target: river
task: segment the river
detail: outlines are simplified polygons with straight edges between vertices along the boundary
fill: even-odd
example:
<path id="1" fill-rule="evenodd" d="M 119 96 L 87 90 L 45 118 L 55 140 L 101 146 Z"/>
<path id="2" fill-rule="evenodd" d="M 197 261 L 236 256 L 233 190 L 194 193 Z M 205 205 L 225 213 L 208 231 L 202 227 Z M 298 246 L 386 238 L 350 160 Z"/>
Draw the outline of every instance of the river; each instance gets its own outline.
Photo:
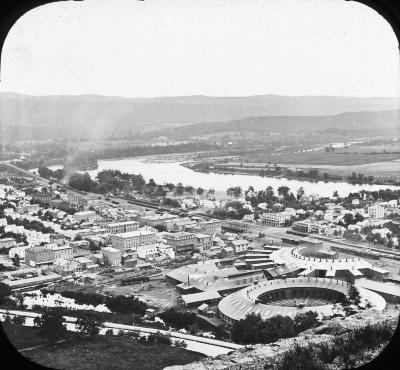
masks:
<path id="1" fill-rule="evenodd" d="M 251 185 L 256 190 L 260 190 L 270 186 L 276 191 L 279 186 L 286 185 L 295 193 L 299 187 L 303 187 L 307 194 L 318 194 L 321 196 L 331 196 L 336 189 L 340 196 L 346 196 L 351 192 L 356 192 L 363 189 L 370 191 L 382 189 L 400 189 L 396 186 L 361 184 L 351 184 L 344 182 L 328 182 L 318 181 L 314 182 L 282 178 L 273 178 L 250 175 L 207 173 L 196 172 L 190 169 L 180 165 L 180 162 L 157 162 L 141 157 L 143 158 L 132 158 L 113 160 L 108 160 L 98 161 L 98 169 L 86 171 L 94 178 L 101 170 L 112 169 L 134 174 L 141 174 L 147 182 L 152 177 L 155 182 L 160 184 L 167 183 L 190 185 L 196 188 L 201 187 L 207 190 L 213 188 L 217 193 L 224 194 L 227 188 L 234 186 L 240 186 L 244 191 Z M 58 165 L 48 167 L 54 170 L 62 167 Z"/>

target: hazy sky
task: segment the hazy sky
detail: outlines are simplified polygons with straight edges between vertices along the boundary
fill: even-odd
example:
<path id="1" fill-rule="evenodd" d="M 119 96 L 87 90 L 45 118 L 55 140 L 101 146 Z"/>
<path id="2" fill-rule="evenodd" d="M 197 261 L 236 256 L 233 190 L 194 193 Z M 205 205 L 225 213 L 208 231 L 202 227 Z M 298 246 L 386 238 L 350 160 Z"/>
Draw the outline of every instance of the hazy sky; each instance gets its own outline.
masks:
<path id="1" fill-rule="evenodd" d="M 20 19 L 10 32 L 4 46 L 1 70 L 1 90 L 39 95 L 56 94 L 81 94 L 90 93 L 133 97 L 152 96 L 208 95 L 219 96 L 242 96 L 260 94 L 305 95 L 399 96 L 399 55 L 397 40 L 388 23 L 373 10 L 361 4 L 342 0 L 148 0 L 144 1 L 126 0 L 86 0 L 82 2 L 65 2 L 50 4 L 33 10 Z"/>

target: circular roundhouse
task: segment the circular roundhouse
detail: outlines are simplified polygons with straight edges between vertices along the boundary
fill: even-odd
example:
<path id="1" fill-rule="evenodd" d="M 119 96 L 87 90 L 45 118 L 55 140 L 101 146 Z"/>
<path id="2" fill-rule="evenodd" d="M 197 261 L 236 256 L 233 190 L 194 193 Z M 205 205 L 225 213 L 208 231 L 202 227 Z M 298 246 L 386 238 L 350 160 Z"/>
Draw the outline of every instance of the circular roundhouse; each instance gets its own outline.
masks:
<path id="1" fill-rule="evenodd" d="M 303 277 L 299 278 L 293 278 L 263 281 L 238 291 L 228 296 L 221 300 L 218 306 L 218 310 L 221 318 L 226 322 L 231 324 L 244 318 L 250 314 L 260 315 L 262 319 L 267 319 L 277 315 L 289 316 L 293 318 L 297 313 L 311 311 L 317 312 L 320 317 L 329 316 L 333 315 L 334 303 L 339 301 L 348 295 L 352 284 L 343 281 L 332 279 L 309 277 Z M 356 287 L 360 294 L 361 302 L 365 304 L 369 303 L 373 309 L 382 310 L 386 307 L 386 302 L 380 295 L 360 287 Z"/>

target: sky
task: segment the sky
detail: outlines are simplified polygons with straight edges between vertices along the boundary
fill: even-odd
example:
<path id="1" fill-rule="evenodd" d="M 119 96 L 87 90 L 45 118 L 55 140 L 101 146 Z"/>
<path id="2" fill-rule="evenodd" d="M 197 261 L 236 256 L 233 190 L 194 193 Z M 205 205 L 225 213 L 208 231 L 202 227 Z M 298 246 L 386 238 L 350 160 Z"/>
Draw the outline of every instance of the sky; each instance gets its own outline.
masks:
<path id="1" fill-rule="evenodd" d="M 62 2 L 50 4 L 34 9 L 19 19 L 7 36 L 2 55 L 0 90 L 35 95 L 63 95 L 91 94 L 136 97 L 203 95 L 216 96 L 243 96 L 269 94 L 292 95 L 383 96 L 400 96 L 399 57 L 398 42 L 390 26 L 378 13 L 362 4 L 340 0 L 122 0 L 86 0 L 82 2 Z"/>

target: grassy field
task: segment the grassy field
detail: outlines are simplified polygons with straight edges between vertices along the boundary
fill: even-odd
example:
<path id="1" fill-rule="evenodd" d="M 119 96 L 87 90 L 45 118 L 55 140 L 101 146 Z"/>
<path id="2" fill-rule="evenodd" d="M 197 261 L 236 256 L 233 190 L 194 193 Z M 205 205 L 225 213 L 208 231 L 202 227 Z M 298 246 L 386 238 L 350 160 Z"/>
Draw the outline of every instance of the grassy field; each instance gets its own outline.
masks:
<path id="1" fill-rule="evenodd" d="M 377 154 L 355 153 L 326 153 L 323 151 L 313 151 L 315 152 L 293 153 L 287 153 L 266 158 L 266 162 L 260 163 L 253 162 L 251 158 L 243 158 L 243 170 L 246 167 L 253 167 L 255 171 L 264 167 L 267 161 L 278 164 L 279 166 L 301 168 L 317 168 L 322 172 L 326 172 L 331 174 L 347 176 L 353 172 L 360 173 L 377 177 L 400 177 L 400 154 L 395 154 L 381 153 Z M 238 161 L 231 161 L 223 165 L 234 167 L 242 164 Z"/>
<path id="2" fill-rule="evenodd" d="M 174 365 L 180 365 L 200 360 L 204 355 L 158 343 L 154 344 L 141 343 L 135 340 L 124 337 L 105 337 L 99 336 L 92 340 L 86 339 L 60 344 L 54 349 L 42 348 L 23 353 L 25 357 L 38 364 L 55 369 L 72 369 L 76 370 L 101 369 L 107 370 L 112 369 L 126 369 L 155 370 Z"/>
<path id="3" fill-rule="evenodd" d="M 48 342 L 43 338 L 38 335 L 38 330 L 34 328 L 20 325 L 4 324 L 6 323 L 2 322 L 1 326 L 8 339 L 13 346 L 17 349 L 22 349 L 27 347 L 31 347 L 41 345 Z"/>
<path id="4" fill-rule="evenodd" d="M 381 153 L 377 154 L 355 153 L 326 153 L 323 151 L 313 151 L 315 152 L 295 153 L 278 155 L 274 156 L 274 162 L 282 164 L 303 165 L 327 165 L 329 166 L 334 165 L 339 166 L 344 165 L 348 166 L 374 163 L 381 162 L 388 162 L 400 159 L 400 154 L 387 154 Z"/>

